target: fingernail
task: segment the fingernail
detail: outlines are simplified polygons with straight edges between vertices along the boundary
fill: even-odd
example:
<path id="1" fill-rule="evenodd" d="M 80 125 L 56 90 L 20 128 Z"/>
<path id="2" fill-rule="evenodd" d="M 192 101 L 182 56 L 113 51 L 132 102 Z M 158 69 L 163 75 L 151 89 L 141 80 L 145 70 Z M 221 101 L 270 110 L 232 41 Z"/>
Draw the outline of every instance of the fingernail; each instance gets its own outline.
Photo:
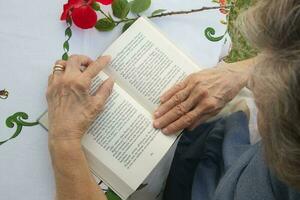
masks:
<path id="1" fill-rule="evenodd" d="M 162 129 L 162 131 L 164 134 L 168 134 L 169 133 L 167 128 L 163 128 L 165 129 Z"/>
<path id="2" fill-rule="evenodd" d="M 111 56 L 109 55 L 105 55 L 101 56 L 101 54 L 97 59 L 103 58 L 109 60 L 111 60 Z"/>
<path id="3" fill-rule="evenodd" d="M 110 60 L 111 58 L 111 56 L 109 55 L 105 55 L 102 57 L 106 57 L 105 58 Z"/>
<path id="4" fill-rule="evenodd" d="M 156 118 L 159 117 L 160 114 L 159 111 L 156 111 L 154 114 L 154 115 Z"/>
<path id="5" fill-rule="evenodd" d="M 153 125 L 154 125 L 155 128 L 158 128 L 159 126 L 159 122 L 158 121 L 154 121 Z"/>

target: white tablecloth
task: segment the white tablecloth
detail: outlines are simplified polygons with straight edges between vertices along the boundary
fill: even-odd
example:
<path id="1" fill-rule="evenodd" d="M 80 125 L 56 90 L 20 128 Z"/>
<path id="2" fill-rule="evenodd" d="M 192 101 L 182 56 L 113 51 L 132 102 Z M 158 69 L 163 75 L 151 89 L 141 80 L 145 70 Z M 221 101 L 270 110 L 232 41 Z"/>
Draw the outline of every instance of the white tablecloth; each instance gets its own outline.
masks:
<path id="1" fill-rule="evenodd" d="M 48 76 L 52 69 L 53 63 L 61 57 L 64 38 L 65 23 L 59 21 L 64 0 L 33 0 L 29 1 L 11 0 L 6 1 L 0 0 L 0 90 L 6 88 L 10 93 L 8 99 L 4 100 L 0 99 L 0 141 L 11 136 L 15 129 L 6 127 L 5 121 L 8 116 L 20 111 L 28 113 L 29 117 L 28 121 L 35 121 L 46 110 L 45 91 Z M 0 146 L 0 199 L 7 200 L 23 199 L 27 200 L 47 200 L 54 199 L 54 179 L 47 147 L 47 132 L 39 126 L 24 127 L 20 135 L 16 138 Z M 181 49 L 203 67 L 210 67 L 215 65 L 219 60 L 224 40 L 217 42 L 211 42 L 204 37 L 204 30 L 208 27 L 214 27 L 217 35 L 223 35 L 226 29 L 226 25 L 221 24 L 220 20 L 226 17 L 217 10 L 187 15 L 166 17 L 153 20 L 170 39 Z M 112 32 L 105 33 L 99 32 L 94 29 L 84 31 L 73 27 L 73 36 L 70 42 L 71 53 L 86 54 L 94 58 L 101 54 L 109 45 L 113 41 L 120 35 L 121 27 L 119 27 Z M 184 10 L 206 6 L 218 6 L 209 0 L 153 0 L 150 12 L 161 7 L 168 10 Z"/>

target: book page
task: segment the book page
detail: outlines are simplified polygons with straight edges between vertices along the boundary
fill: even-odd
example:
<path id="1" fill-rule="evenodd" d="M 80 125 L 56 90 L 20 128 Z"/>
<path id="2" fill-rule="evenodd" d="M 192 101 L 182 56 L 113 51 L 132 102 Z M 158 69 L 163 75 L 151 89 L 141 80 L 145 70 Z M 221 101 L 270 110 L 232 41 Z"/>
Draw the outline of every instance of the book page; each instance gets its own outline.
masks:
<path id="1" fill-rule="evenodd" d="M 88 153 L 88 159 L 91 167 L 97 174 L 106 183 L 122 197 L 129 195 L 138 188 L 138 187 L 162 158 L 176 139 L 176 136 L 168 137 L 162 134 L 161 131 L 153 128 L 151 115 L 121 88 L 115 83 L 113 91 L 106 104 L 103 113 L 99 115 L 91 125 L 83 139 L 82 144 Z M 103 72 L 93 80 L 91 92 L 93 94 L 98 87 L 107 77 Z"/>
<path id="2" fill-rule="evenodd" d="M 102 180 L 120 196 L 125 199 L 134 192 L 155 167 L 170 148 L 176 139 L 176 136 L 166 136 L 159 130 L 154 129 L 152 123 L 152 113 L 158 104 L 161 93 L 179 81 L 183 79 L 189 74 L 199 70 L 198 66 L 182 53 L 170 42 L 150 23 L 145 18 L 141 18 L 131 26 L 104 54 L 112 56 L 112 61 L 110 65 L 94 79 L 90 93 L 94 93 L 98 87 L 107 77 L 107 75 L 111 76 L 115 79 L 116 83 L 103 111 L 95 120 L 90 127 L 83 139 L 82 144 L 85 150 L 90 167 Z M 45 114 L 40 121 L 41 123 L 46 121 L 47 115 Z"/>
<path id="3" fill-rule="evenodd" d="M 123 89 L 138 101 L 145 108 L 151 113 L 152 113 L 159 103 L 159 98 L 161 94 L 176 83 L 184 79 L 187 75 L 201 69 L 197 65 L 181 52 L 168 40 L 145 18 L 142 17 L 136 22 L 115 42 L 109 48 L 104 54 L 107 55 L 111 55 L 113 59 L 110 65 L 105 72 L 115 78 L 115 79 Z"/>

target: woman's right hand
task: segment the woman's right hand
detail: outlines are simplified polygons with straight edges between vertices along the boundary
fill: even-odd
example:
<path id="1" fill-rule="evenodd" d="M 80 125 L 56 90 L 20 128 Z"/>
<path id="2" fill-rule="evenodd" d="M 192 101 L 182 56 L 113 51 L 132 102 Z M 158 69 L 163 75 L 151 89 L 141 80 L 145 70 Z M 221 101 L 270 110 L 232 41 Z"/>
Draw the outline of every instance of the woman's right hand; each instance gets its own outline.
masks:
<path id="1" fill-rule="evenodd" d="M 61 141 L 65 140 L 72 141 L 79 143 L 83 135 L 87 130 L 89 126 L 96 117 L 102 111 L 107 100 L 111 93 L 113 85 L 113 82 L 111 78 L 107 79 L 98 89 L 93 96 L 89 92 L 93 78 L 98 75 L 103 68 L 110 62 L 110 57 L 108 56 L 99 57 L 97 60 L 93 61 L 89 57 L 81 55 L 75 55 L 70 57 L 68 61 L 59 60 L 55 63 L 65 67 L 65 71 L 58 71 L 49 76 L 49 80 L 47 94 L 48 107 L 49 129 L 49 142 L 54 141 Z M 82 65 L 87 68 L 83 71 L 81 69 Z"/>

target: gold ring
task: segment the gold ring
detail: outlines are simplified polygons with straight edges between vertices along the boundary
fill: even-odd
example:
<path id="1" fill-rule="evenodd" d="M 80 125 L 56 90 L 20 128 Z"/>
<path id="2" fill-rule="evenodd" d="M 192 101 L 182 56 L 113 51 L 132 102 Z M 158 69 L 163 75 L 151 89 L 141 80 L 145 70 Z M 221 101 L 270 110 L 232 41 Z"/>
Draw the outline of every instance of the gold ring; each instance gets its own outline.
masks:
<path id="1" fill-rule="evenodd" d="M 58 64 L 56 64 L 53 68 L 53 73 L 57 71 L 65 71 L 65 66 Z"/>

